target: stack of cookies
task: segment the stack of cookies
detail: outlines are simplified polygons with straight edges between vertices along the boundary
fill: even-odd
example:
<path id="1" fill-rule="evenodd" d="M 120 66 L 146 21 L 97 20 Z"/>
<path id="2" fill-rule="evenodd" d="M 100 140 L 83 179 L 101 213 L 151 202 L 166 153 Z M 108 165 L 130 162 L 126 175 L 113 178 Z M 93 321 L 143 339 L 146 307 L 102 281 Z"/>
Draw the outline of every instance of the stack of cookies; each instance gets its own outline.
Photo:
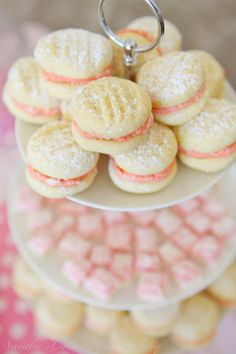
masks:
<path id="1" fill-rule="evenodd" d="M 108 171 L 111 179 L 118 188 L 131 193 L 153 193 L 161 190 L 172 182 L 177 172 L 177 155 L 183 164 L 191 168 L 206 172 L 216 172 L 225 168 L 236 159 L 236 105 L 223 98 L 225 73 L 222 67 L 210 54 L 200 51 L 182 51 L 182 37 L 178 29 L 166 20 L 166 32 L 158 48 L 148 53 L 139 55 L 137 63 L 134 68 L 136 83 L 125 79 L 121 49 L 115 47 L 103 36 L 80 29 L 65 29 L 47 35 L 38 42 L 33 57 L 23 58 L 17 61 L 10 70 L 4 93 L 4 100 L 9 109 L 17 118 L 33 124 L 44 124 L 30 138 L 27 151 L 28 158 L 27 179 L 30 186 L 41 195 L 52 198 L 59 198 L 74 195 L 87 189 L 93 182 L 97 173 L 99 154 L 109 155 Z M 140 45 L 152 42 L 156 34 L 156 21 L 151 17 L 144 17 L 136 20 L 117 33 L 122 38 L 133 38 Z"/>
<path id="2" fill-rule="evenodd" d="M 204 293 L 200 293 L 180 303 L 173 304 L 163 308 L 146 310 L 135 309 L 128 312 L 123 311 L 103 309 L 89 305 L 85 305 L 68 297 L 64 294 L 53 288 L 36 275 L 24 262 L 19 256 L 14 265 L 12 280 L 13 289 L 22 298 L 32 304 L 35 322 L 37 329 L 51 339 L 64 340 L 77 334 L 87 328 L 87 337 L 96 335 L 102 338 L 109 337 L 109 351 L 122 354 L 149 354 L 150 350 L 156 353 L 159 347 L 163 344 L 162 340 L 167 338 L 176 346 L 185 349 L 197 349 L 209 344 L 215 335 L 220 321 L 220 316 L 223 311 L 236 306 L 236 263 L 232 264 Z"/>

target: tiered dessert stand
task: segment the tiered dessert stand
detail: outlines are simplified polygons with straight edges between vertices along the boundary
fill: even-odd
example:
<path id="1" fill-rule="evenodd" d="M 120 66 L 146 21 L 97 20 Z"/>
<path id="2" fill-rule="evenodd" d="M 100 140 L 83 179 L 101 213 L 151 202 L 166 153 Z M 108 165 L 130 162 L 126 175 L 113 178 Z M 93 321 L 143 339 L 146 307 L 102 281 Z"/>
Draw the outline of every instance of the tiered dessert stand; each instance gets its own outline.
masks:
<path id="1" fill-rule="evenodd" d="M 86 191 L 76 196 L 69 198 L 72 202 L 86 205 L 94 208 L 121 211 L 144 211 L 169 207 L 194 197 L 200 194 L 217 183 L 218 185 L 217 191 L 222 201 L 232 213 L 232 217 L 236 219 L 236 199 L 234 193 L 234 183 L 236 175 L 236 170 L 234 166 L 222 173 L 206 174 L 188 168 L 179 163 L 179 172 L 174 182 L 164 190 L 158 193 L 147 195 L 135 195 L 122 192 L 113 185 L 106 171 L 106 160 L 104 156 L 99 163 L 99 169 L 103 173 L 99 173 L 95 183 Z M 65 281 L 58 271 L 60 264 L 58 253 L 54 250 L 42 260 L 35 257 L 26 246 L 27 230 L 26 225 L 27 215 L 18 214 L 14 207 L 19 189 L 25 181 L 24 174 L 21 167 L 16 175 L 9 199 L 9 219 L 14 239 L 19 251 L 25 260 L 39 276 L 46 280 L 48 284 L 72 298 L 81 302 L 109 309 L 124 310 L 154 308 L 179 302 L 201 291 L 211 284 L 230 264 L 236 257 L 236 243 L 232 241 L 224 251 L 221 257 L 215 266 L 207 270 L 201 280 L 198 280 L 190 290 L 182 290 L 174 289 L 162 304 L 152 304 L 139 301 L 135 296 L 133 283 L 115 295 L 109 302 L 102 302 L 83 290 L 76 289 Z M 88 330 L 82 329 L 77 335 L 67 340 L 66 344 L 71 348 L 80 353 L 89 354 L 109 354 L 109 348 L 108 339 L 91 334 Z M 26 156 L 26 146 L 29 138 L 36 128 L 32 125 L 17 121 L 16 126 L 16 137 L 23 160 L 27 163 Z M 128 65 L 127 75 L 130 75 L 130 67 L 132 63 L 132 56 L 135 52 L 131 42 L 120 43 L 116 43 L 125 48 L 125 64 Z M 179 352 L 168 340 L 162 340 L 161 345 L 161 354 L 167 354 Z M 158 7 L 151 1 L 146 1 L 151 7 L 156 17 L 160 34 L 163 30 L 163 23 Z M 103 1 L 99 1 L 99 7 L 102 26 L 113 40 L 117 40 L 107 25 L 103 13 Z M 236 102 L 236 94 L 227 80 L 225 84 L 226 97 Z M 158 38 L 154 46 L 158 44 L 160 38 Z"/>

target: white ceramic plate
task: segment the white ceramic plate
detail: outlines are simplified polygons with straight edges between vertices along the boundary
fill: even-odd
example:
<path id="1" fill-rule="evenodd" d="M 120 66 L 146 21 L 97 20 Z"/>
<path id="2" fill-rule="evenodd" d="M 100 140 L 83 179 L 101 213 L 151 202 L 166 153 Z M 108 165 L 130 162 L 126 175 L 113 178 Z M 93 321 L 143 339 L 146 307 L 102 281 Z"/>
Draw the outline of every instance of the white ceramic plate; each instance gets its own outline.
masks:
<path id="1" fill-rule="evenodd" d="M 146 195 L 137 195 L 124 192 L 117 188 L 111 181 L 107 172 L 107 159 L 104 155 L 99 162 L 99 172 L 93 185 L 86 191 L 70 198 L 74 202 L 90 206 L 95 208 L 122 211 L 136 211 L 149 210 L 167 207 L 179 203 L 196 196 L 212 186 L 223 176 L 223 173 L 206 174 L 186 167 L 179 163 L 179 168 L 177 176 L 175 179 L 167 188 L 160 192 Z M 26 148 L 29 138 L 37 128 L 36 126 L 17 121 L 16 126 L 16 134 L 18 145 L 25 162 L 26 162 Z M 226 81 L 226 97 L 236 102 L 236 95 L 231 85 Z"/>
<path id="2" fill-rule="evenodd" d="M 100 307 L 119 310 L 144 309 L 167 306 L 174 303 L 181 301 L 203 290 L 217 278 L 229 265 L 234 260 L 236 253 L 236 238 L 232 238 L 232 240 L 226 244 L 218 261 L 214 265 L 214 267 L 204 269 L 201 278 L 196 281 L 189 289 L 180 289 L 173 283 L 165 300 L 155 304 L 141 301 L 136 297 L 136 281 L 134 279 L 114 295 L 110 301 L 105 302 L 98 299 L 92 295 L 83 288 L 79 289 L 73 286 L 58 270 L 62 269 L 63 258 L 56 248 L 47 255 L 41 259 L 36 257 L 30 251 L 26 245 L 28 239 L 27 220 L 29 216 L 25 213 L 17 211 L 14 208 L 19 189 L 25 182 L 24 174 L 21 168 L 15 178 L 14 184 L 11 189 L 11 193 L 9 199 L 9 217 L 12 234 L 21 254 L 38 275 L 40 276 L 50 285 L 66 295 L 78 301 Z M 233 216 L 236 220 L 236 200 L 233 186 L 235 182 L 236 167 L 232 167 L 226 177 L 219 182 L 219 190 L 222 197 L 222 202 L 225 202 L 229 210 L 234 212 Z"/>

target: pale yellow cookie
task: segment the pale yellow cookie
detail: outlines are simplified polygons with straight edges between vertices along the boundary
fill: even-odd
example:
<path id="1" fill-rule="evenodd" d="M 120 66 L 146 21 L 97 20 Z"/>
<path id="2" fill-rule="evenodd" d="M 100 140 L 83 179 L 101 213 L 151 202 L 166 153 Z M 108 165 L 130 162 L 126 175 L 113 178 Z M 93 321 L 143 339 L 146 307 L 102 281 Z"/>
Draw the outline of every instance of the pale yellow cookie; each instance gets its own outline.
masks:
<path id="1" fill-rule="evenodd" d="M 144 334 L 135 326 L 130 318 L 126 315 L 119 323 L 117 327 L 111 334 L 110 341 L 111 349 L 111 353 L 118 354 L 155 354 L 159 352 L 159 344 L 157 339 L 150 336 Z"/>
<path id="2" fill-rule="evenodd" d="M 85 326 L 91 331 L 99 335 L 107 336 L 115 327 L 124 315 L 125 314 L 121 311 L 116 311 L 98 308 L 96 307 L 87 305 L 85 308 Z"/>
<path id="3" fill-rule="evenodd" d="M 197 50 L 193 50 L 189 52 L 191 52 L 194 54 L 198 55 L 200 59 L 203 63 L 205 67 L 206 75 L 207 87 L 210 97 L 217 98 L 223 98 L 224 96 L 224 89 L 225 71 L 223 67 L 221 65 L 211 54 L 204 51 Z"/>
<path id="4" fill-rule="evenodd" d="M 76 194 L 83 191 L 88 188 L 95 178 L 97 171 L 96 167 L 98 159 L 98 154 L 89 152 L 82 149 L 74 140 L 72 135 L 70 122 L 62 121 L 47 124 L 36 131 L 30 138 L 27 148 L 27 157 L 28 161 L 27 172 L 27 180 L 32 189 L 44 196 L 54 198 L 60 198 Z"/>
<path id="5" fill-rule="evenodd" d="M 66 337 L 70 336 L 76 333 L 79 329 L 81 325 L 83 317 L 83 306 L 80 302 L 73 301 L 66 303 L 63 301 L 59 301 L 54 298 L 43 296 L 38 299 L 35 305 L 34 309 L 34 313 L 36 325 L 40 332 L 50 338 L 60 339 Z"/>
<path id="6" fill-rule="evenodd" d="M 137 310 L 131 311 L 131 317 L 140 330 L 145 334 L 151 336 L 159 338 L 164 337 L 170 334 L 177 318 L 179 311 L 179 305 L 170 305 L 170 306 L 158 309 L 146 310 Z"/>
<path id="7" fill-rule="evenodd" d="M 166 187 L 172 181 L 176 174 L 177 170 L 176 155 L 177 155 L 178 147 L 175 136 L 170 128 L 155 122 L 147 134 L 144 141 L 138 145 L 137 149 L 125 154 L 118 154 L 111 159 L 109 163 L 109 174 L 114 184 L 121 189 L 133 193 L 149 193 L 156 192 Z"/>
<path id="8" fill-rule="evenodd" d="M 214 297 L 214 298 L 219 304 L 220 305 L 224 307 L 235 307 L 236 305 L 236 262 L 234 262 L 213 284 L 207 289 L 210 295 Z"/>
<path id="9" fill-rule="evenodd" d="M 23 260 L 21 257 L 18 257 L 15 263 L 13 268 L 12 281 L 12 286 L 15 292 L 22 298 L 26 300 L 34 300 L 38 295 L 42 293 L 43 289 L 43 283 L 39 277 L 33 272 Z"/>
<path id="10" fill-rule="evenodd" d="M 179 29 L 171 22 L 165 19 L 164 21 L 165 25 L 165 32 L 162 38 L 159 46 L 162 54 L 164 54 L 175 51 L 179 51 L 182 50 L 183 41 L 181 33 Z M 145 16 L 136 19 L 130 23 L 127 27 L 127 28 L 132 29 L 136 29 L 145 31 L 152 35 L 155 39 L 157 37 L 158 31 L 158 27 L 156 18 L 152 16 Z"/>
<path id="11" fill-rule="evenodd" d="M 65 100 L 70 99 L 77 87 L 88 83 L 99 78 L 109 76 L 111 72 L 112 50 L 110 42 L 103 36 L 81 29 L 64 29 L 49 34 L 40 39 L 36 47 L 34 55 L 37 61 L 43 70 L 45 88 L 50 96 Z"/>
<path id="12" fill-rule="evenodd" d="M 209 96 L 206 86 L 206 78 L 204 66 L 198 56 L 187 52 L 173 52 L 149 61 L 143 65 L 138 74 L 137 79 L 138 84 L 142 86 L 149 94 L 152 100 L 153 109 L 153 113 L 156 120 L 169 125 L 181 125 L 188 121 L 201 112 L 207 101 Z"/>
<path id="13" fill-rule="evenodd" d="M 4 89 L 3 99 L 10 112 L 16 117 L 32 124 L 44 124 L 59 119 L 61 114 L 59 101 L 50 97 L 45 91 L 43 84 L 42 71 L 33 57 L 26 57 L 18 60 L 9 70 L 7 82 Z"/>
<path id="14" fill-rule="evenodd" d="M 180 309 L 180 313 L 178 319 L 175 324 L 172 333 L 171 338 L 174 343 L 184 349 L 195 349 L 200 348 L 207 345 L 211 341 L 215 334 L 219 320 L 220 310 L 219 312 L 219 307 L 215 301 L 203 294 L 199 294 L 183 302 Z"/>
<path id="15" fill-rule="evenodd" d="M 72 124 L 74 137 L 80 146 L 89 151 L 94 151 L 109 154 L 115 154 L 127 152 L 134 150 L 138 144 L 142 142 L 145 138 L 145 134 L 153 123 L 153 117 L 151 111 L 151 102 L 147 93 L 140 87 L 131 81 L 113 77 L 98 80 L 78 89 L 72 99 L 70 110 L 74 122 Z"/>
<path id="16" fill-rule="evenodd" d="M 175 129 L 176 136 L 179 143 L 179 158 L 187 166 L 206 172 L 216 172 L 225 168 L 235 160 L 236 156 L 236 105 L 233 103 L 225 99 L 211 99 L 202 112 L 189 122 Z"/>

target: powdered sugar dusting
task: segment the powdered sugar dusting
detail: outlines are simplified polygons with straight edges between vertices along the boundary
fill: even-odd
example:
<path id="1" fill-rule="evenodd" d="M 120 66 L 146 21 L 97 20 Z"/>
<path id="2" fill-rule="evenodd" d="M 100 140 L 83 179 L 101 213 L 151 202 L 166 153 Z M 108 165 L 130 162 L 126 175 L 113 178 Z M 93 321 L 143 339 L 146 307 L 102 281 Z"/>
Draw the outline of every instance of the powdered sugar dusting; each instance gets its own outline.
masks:
<path id="1" fill-rule="evenodd" d="M 151 101 L 145 91 L 136 84 L 130 81 L 111 77 L 113 78 L 104 78 L 87 85 L 79 88 L 73 98 L 71 104 L 71 112 L 73 117 L 81 129 L 85 131 L 100 135 L 106 138 L 121 137 L 130 133 L 139 128 L 144 124 L 151 113 Z M 89 113 L 91 119 L 87 119 Z"/>
<path id="2" fill-rule="evenodd" d="M 29 161 L 36 170 L 39 165 L 38 170 L 41 172 L 53 177 L 62 178 L 69 178 L 76 177 L 91 170 L 95 165 L 98 159 L 98 154 L 83 150 L 73 139 L 70 123 L 62 122 L 54 122 L 42 127 L 34 133 L 29 142 L 27 149 Z M 55 171 L 59 170 L 64 175 L 60 176 L 55 176 Z M 52 186 L 53 184 L 53 178 L 52 180 Z"/>
<path id="3" fill-rule="evenodd" d="M 174 52 L 166 55 L 162 57 L 158 57 L 144 65 L 140 71 L 138 77 L 138 83 L 146 89 L 153 99 L 158 102 L 160 106 L 169 106 L 173 105 L 172 102 L 177 102 L 181 103 L 181 98 L 187 99 L 197 92 L 202 85 L 205 79 L 204 70 L 200 61 L 197 56 L 186 52 Z"/>
<path id="4" fill-rule="evenodd" d="M 188 132 L 188 133 L 200 138 L 205 136 L 218 137 L 223 137 L 230 132 L 235 131 L 235 140 L 236 138 L 236 105 L 233 103 L 225 99 L 211 99 L 208 104 L 204 111 L 192 120 L 187 123 L 179 128 L 180 133 Z"/>
<path id="5" fill-rule="evenodd" d="M 140 174 L 149 174 L 150 169 L 156 169 L 156 173 L 157 172 L 166 168 L 174 159 L 177 153 L 177 143 L 173 133 L 170 129 L 158 123 L 154 123 L 154 124 L 148 133 L 144 142 L 140 143 L 136 149 L 130 153 L 117 155 L 115 156 L 115 160 L 119 166 L 132 173 L 133 169 L 140 171 Z"/>
<path id="6" fill-rule="evenodd" d="M 8 85 L 9 94 L 12 94 L 17 100 L 18 96 L 20 100 L 22 98 L 27 102 L 23 102 L 29 104 L 34 105 L 45 108 L 50 108 L 59 107 L 59 102 L 52 98 L 47 95 L 43 86 L 42 72 L 39 66 L 35 60 L 31 57 L 25 57 L 17 61 L 10 70 L 8 76 L 8 80 L 7 87 Z"/>
<path id="7" fill-rule="evenodd" d="M 92 33 L 88 31 L 80 29 L 67 29 L 65 30 L 60 30 L 47 35 L 40 40 L 36 48 L 35 53 L 36 58 L 44 68 L 47 64 L 47 59 L 51 63 L 60 64 L 77 70 L 82 75 L 89 70 L 95 71 L 104 69 L 104 64 L 111 62 L 112 56 L 112 50 L 109 41 L 104 37 L 98 34 Z"/>

